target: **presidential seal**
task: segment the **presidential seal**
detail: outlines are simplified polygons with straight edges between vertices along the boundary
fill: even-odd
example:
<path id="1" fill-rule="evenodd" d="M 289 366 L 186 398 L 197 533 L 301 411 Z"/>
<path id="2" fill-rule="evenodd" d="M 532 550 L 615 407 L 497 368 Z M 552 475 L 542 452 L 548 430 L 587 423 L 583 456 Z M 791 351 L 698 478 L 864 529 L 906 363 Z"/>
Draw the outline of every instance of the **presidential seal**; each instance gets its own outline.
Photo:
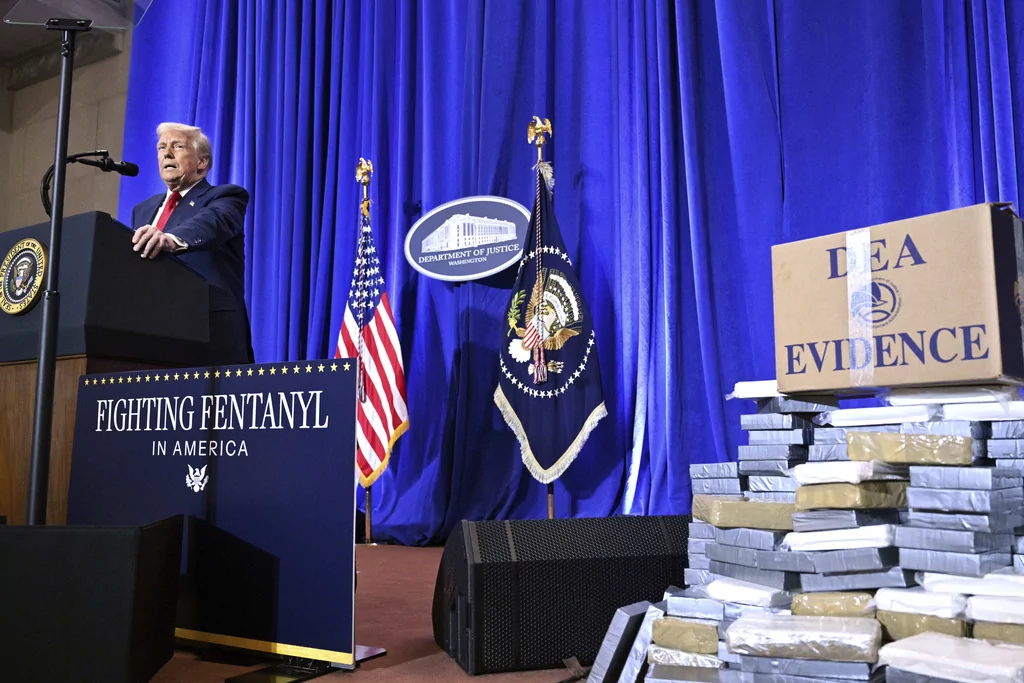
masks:
<path id="1" fill-rule="evenodd" d="M 11 315 L 18 315 L 27 312 L 36 302 L 42 289 L 46 267 L 46 249 L 39 241 L 29 238 L 20 241 L 13 246 L 0 264 L 0 310 Z"/>

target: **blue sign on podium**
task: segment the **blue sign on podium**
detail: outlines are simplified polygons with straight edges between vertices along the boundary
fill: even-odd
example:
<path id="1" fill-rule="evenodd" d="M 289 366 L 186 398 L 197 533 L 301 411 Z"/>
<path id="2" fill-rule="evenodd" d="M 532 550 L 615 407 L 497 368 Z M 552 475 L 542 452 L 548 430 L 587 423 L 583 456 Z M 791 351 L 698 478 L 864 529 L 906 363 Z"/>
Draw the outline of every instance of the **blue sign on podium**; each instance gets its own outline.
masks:
<path id="1" fill-rule="evenodd" d="M 187 516 L 177 633 L 179 638 L 282 655 L 329 661 L 349 669 L 355 666 L 354 612 L 356 360 L 343 359 L 92 375 L 80 379 L 70 483 L 68 523 L 79 525 L 143 525 L 175 515 Z"/>

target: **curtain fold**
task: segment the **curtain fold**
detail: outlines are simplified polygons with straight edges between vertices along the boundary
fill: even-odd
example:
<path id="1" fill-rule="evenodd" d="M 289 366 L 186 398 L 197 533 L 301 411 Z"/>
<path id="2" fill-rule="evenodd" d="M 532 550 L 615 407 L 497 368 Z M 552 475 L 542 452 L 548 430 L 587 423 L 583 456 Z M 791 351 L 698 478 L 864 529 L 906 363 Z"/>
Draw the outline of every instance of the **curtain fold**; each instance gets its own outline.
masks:
<path id="1" fill-rule="evenodd" d="M 543 517 L 545 490 L 525 472 L 515 440 L 492 403 L 510 273 L 458 285 L 422 277 L 404 261 L 404 238 L 417 217 L 446 201 L 473 194 L 498 194 L 531 206 L 535 149 L 526 142 L 526 125 L 533 115 L 551 118 L 555 134 L 544 155 L 555 164 L 555 211 L 595 321 L 608 414 L 555 489 L 559 517 L 689 512 L 689 463 L 732 459 L 743 440 L 737 417 L 751 407 L 723 398 L 736 381 L 774 377 L 771 245 L 985 201 L 1018 201 L 1024 176 L 1021 135 L 1024 124 L 1024 6 L 999 0 L 882 2 L 794 0 L 609 0 L 416 0 L 185 0 L 154 4 L 134 34 L 124 147 L 127 158 L 144 161 L 154 150 L 156 124 L 173 119 L 203 126 L 214 143 L 212 182 L 237 182 L 253 193 L 246 221 L 246 294 L 259 362 L 332 356 L 355 258 L 360 190 L 353 173 L 360 156 L 373 160 L 372 223 L 404 353 L 411 425 L 373 491 L 376 538 L 410 544 L 440 543 L 461 519 Z M 122 180 L 119 215 L 162 187 L 154 171 Z"/>

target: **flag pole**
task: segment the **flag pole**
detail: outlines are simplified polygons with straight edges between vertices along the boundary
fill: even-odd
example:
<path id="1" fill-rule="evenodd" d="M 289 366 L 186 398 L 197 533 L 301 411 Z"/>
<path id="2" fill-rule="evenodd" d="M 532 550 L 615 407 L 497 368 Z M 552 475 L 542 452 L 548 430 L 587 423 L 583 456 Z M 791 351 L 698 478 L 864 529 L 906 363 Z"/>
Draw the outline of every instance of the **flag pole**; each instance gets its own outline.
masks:
<path id="1" fill-rule="evenodd" d="M 360 158 L 356 171 L 356 179 L 362 185 L 363 195 L 361 206 L 362 218 L 368 220 L 369 216 L 370 200 L 368 194 L 368 187 L 373 171 L 373 166 L 371 161 Z M 362 356 L 363 346 L 362 330 L 360 330 L 358 347 L 359 357 L 357 361 L 357 399 L 361 402 L 366 401 L 365 384 L 365 379 Z M 372 545 L 372 484 L 365 486 L 365 545 Z M 365 256 L 362 252 L 362 226 L 363 220 L 360 220 L 360 233 L 358 258 L 360 259 L 360 284 L 364 275 Z"/>
<path id="2" fill-rule="evenodd" d="M 550 138 L 553 134 L 550 119 L 542 119 L 538 116 L 534 116 L 528 127 L 528 141 L 536 145 L 537 149 L 537 170 L 540 174 L 543 161 L 543 148 L 547 141 L 545 134 Z M 547 511 L 548 519 L 554 519 L 554 483 L 550 481 L 547 485 Z M 541 254 L 539 249 L 540 241 L 540 228 L 538 215 L 538 248 L 536 256 L 538 271 L 538 277 L 535 287 L 543 287 L 542 282 L 539 276 L 541 264 Z M 544 365 L 544 357 L 538 354 L 535 358 L 535 364 Z M 539 376 L 546 377 L 546 367 L 537 369 Z M 542 190 L 538 183 L 538 193 Z"/>

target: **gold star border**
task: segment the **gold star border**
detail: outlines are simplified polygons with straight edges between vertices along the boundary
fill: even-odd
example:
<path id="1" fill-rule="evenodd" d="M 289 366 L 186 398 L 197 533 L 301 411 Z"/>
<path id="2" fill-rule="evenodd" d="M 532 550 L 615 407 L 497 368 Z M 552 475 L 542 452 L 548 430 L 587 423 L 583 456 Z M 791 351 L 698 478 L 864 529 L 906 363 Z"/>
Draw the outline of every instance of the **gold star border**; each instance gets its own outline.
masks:
<path id="1" fill-rule="evenodd" d="M 111 375 L 85 375 L 84 386 L 94 386 L 120 384 L 138 384 L 156 382 L 176 382 L 227 378 L 256 377 L 283 375 L 317 374 L 322 373 L 347 372 L 351 371 L 352 364 L 346 360 L 342 362 L 332 361 L 299 362 L 198 370 L 194 369 L 156 372 L 151 370 L 144 373 L 122 373 Z"/>

